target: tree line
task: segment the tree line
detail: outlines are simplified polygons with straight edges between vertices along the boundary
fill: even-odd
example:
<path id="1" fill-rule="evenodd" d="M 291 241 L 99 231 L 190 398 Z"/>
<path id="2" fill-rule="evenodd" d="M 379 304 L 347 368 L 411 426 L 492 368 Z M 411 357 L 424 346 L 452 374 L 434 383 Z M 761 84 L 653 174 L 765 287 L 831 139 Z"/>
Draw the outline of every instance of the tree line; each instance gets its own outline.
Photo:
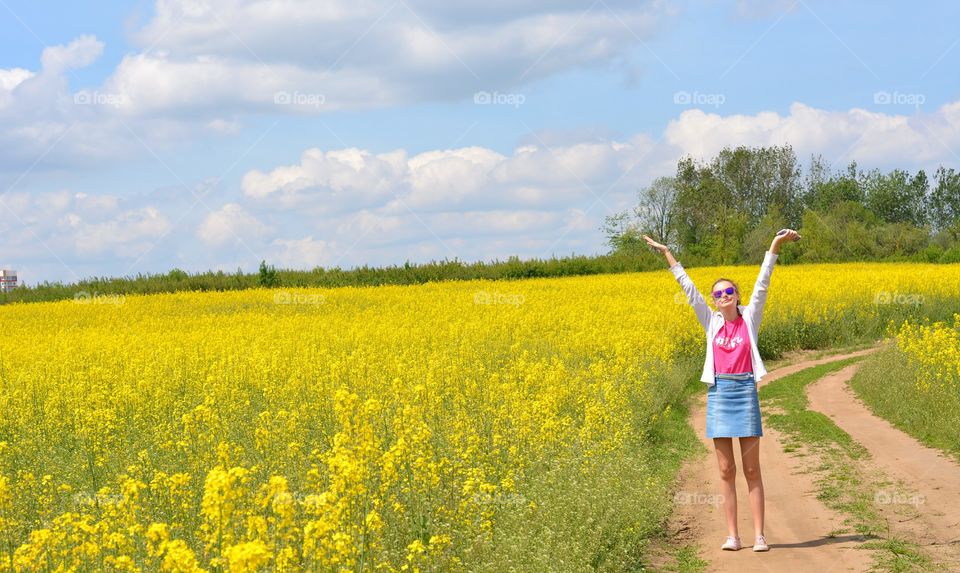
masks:
<path id="1" fill-rule="evenodd" d="M 940 165 L 931 181 L 922 169 L 913 174 L 899 168 L 885 173 L 877 169 L 864 171 L 854 162 L 835 172 L 821 156 L 813 156 L 804 171 L 791 146 L 787 146 L 725 148 L 710 160 L 696 161 L 689 157 L 679 160 L 675 176 L 661 177 L 639 191 L 637 207 L 606 217 L 603 229 L 613 253 L 630 253 L 649 249 L 641 236 L 647 233 L 668 246 L 689 265 L 750 263 L 761 259 L 771 236 L 783 227 L 798 229 L 804 239 L 783 254 L 783 262 L 828 262 L 874 260 L 920 260 L 930 262 L 960 262 L 960 173 Z"/>
<path id="2" fill-rule="evenodd" d="M 164 273 L 141 273 L 128 277 L 93 277 L 70 283 L 45 281 L 34 285 L 23 285 L 7 293 L 0 292 L 0 304 L 21 303 L 73 299 L 80 303 L 95 303 L 99 300 L 116 301 L 111 295 L 155 294 L 188 291 L 227 291 L 259 288 L 344 287 L 372 287 L 384 285 L 410 285 L 444 281 L 485 279 L 490 280 L 509 280 L 634 272 L 661 268 L 663 264 L 648 252 L 640 253 L 613 253 L 589 256 L 573 254 L 559 257 L 524 259 L 512 256 L 505 260 L 466 262 L 455 259 L 416 264 L 410 263 L 380 267 L 363 266 L 349 269 L 316 267 L 310 270 L 280 269 L 261 261 L 258 272 L 248 273 L 239 269 L 235 272 L 211 271 L 192 273 L 177 269 Z"/>

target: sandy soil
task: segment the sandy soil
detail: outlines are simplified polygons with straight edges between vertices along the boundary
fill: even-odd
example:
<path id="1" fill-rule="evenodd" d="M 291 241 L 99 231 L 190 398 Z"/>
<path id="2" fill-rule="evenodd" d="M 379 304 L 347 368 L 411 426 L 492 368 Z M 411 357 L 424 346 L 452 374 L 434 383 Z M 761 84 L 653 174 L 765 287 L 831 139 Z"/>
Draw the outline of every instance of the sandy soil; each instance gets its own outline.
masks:
<path id="1" fill-rule="evenodd" d="M 895 483 L 878 491 L 875 500 L 889 523 L 893 534 L 904 537 L 924 546 L 936 561 L 947 566 L 949 571 L 960 571 L 960 465 L 939 451 L 925 446 L 910 436 L 897 429 L 885 420 L 874 415 L 856 396 L 847 383 L 851 376 L 840 370 L 808 386 L 807 391 L 811 409 L 824 413 L 870 452 L 872 458 L 866 464 L 886 476 Z"/>

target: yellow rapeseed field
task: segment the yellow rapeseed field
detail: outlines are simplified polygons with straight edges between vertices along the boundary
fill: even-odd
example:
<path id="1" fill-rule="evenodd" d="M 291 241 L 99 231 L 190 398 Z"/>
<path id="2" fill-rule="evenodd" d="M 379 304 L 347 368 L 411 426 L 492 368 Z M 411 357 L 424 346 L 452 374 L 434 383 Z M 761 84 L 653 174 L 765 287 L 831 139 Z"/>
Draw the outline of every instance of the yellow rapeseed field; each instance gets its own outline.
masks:
<path id="1" fill-rule="evenodd" d="M 403 287 L 262 290 L 122 297 L 89 293 L 69 301 L 0 307 L 5 336 L 0 341 L 0 571 L 425 571 L 504 570 L 497 560 L 537 549 L 534 542 L 512 547 L 521 528 L 563 531 L 555 506 L 572 501 L 618 466 L 627 469 L 627 452 L 640 451 L 679 395 L 666 395 L 662 381 L 680 357 L 703 355 L 702 331 L 667 269 L 653 273 L 499 282 L 470 281 Z M 843 264 L 776 268 L 760 335 L 764 352 L 877 337 L 891 321 L 918 316 L 942 319 L 960 296 L 960 273 L 957 265 Z M 612 507 L 627 507 L 628 497 L 645 507 L 664 495 L 654 480 L 629 478 L 636 488 L 604 491 Z M 702 293 L 719 275 L 735 279 L 748 294 L 760 265 L 689 270 Z M 583 503 L 583 522 L 602 529 L 609 515 Z M 642 536 L 658 517 L 631 513 L 630 530 Z M 569 563 L 557 569 L 586 569 L 586 563 Z M 587 539 L 559 540 L 573 548 Z M 576 470 L 559 482 L 562 468 Z"/>
<path id="2" fill-rule="evenodd" d="M 954 314 L 952 325 L 944 321 L 932 322 L 904 321 L 895 332 L 898 350 L 907 356 L 908 360 L 917 372 L 915 387 L 920 392 L 943 392 L 956 398 L 960 397 L 960 314 Z"/>

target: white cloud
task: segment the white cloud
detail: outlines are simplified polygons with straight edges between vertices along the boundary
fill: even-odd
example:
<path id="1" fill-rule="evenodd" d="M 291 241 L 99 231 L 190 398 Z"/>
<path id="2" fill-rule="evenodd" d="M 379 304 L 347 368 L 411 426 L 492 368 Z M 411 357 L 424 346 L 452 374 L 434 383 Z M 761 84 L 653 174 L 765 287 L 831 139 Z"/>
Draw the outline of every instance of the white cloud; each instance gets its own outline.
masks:
<path id="1" fill-rule="evenodd" d="M 479 235 L 489 235 L 501 237 L 541 232 L 559 227 L 563 220 L 563 213 L 558 211 L 522 210 L 493 210 L 489 211 L 449 212 L 431 214 L 426 220 L 431 229 L 446 236 L 468 237 Z"/>
<path id="2" fill-rule="evenodd" d="M 171 225 L 168 219 L 157 209 L 151 206 L 134 211 L 127 211 L 110 220 L 96 223 L 86 223 L 79 216 L 69 215 L 69 223 L 74 229 L 73 237 L 76 242 L 76 249 L 81 256 L 109 251 L 115 256 L 124 257 L 137 257 L 145 250 L 149 249 L 154 241 L 160 238 L 170 230 Z"/>
<path id="3" fill-rule="evenodd" d="M 13 100 L 13 96 L 11 92 L 24 81 L 33 77 L 35 74 L 28 70 L 21 68 L 13 68 L 9 69 L 0 69 L 0 109 L 9 105 Z"/>
<path id="4" fill-rule="evenodd" d="M 268 173 L 252 170 L 244 175 L 241 186 L 245 195 L 255 199 L 276 200 L 278 205 L 287 208 L 300 205 L 306 202 L 315 205 L 322 211 L 350 211 L 362 206 L 381 203 L 390 196 L 390 188 L 400 179 L 405 168 L 406 154 L 401 151 L 376 155 L 366 150 L 350 148 L 325 152 L 316 148 L 303 151 L 298 165 L 278 167 Z"/>
<path id="5" fill-rule="evenodd" d="M 314 240 L 312 236 L 307 236 L 301 239 L 277 239 L 272 242 L 274 248 L 272 261 L 276 260 L 276 266 L 287 268 L 309 269 L 319 266 L 330 266 L 337 258 L 335 243 L 323 240 Z"/>
<path id="6" fill-rule="evenodd" d="M 80 192 L 72 194 L 77 209 L 81 212 L 87 215 L 99 215 L 111 213 L 119 207 L 119 200 L 116 196 L 108 195 L 92 195 L 85 193 Z"/>
<path id="7" fill-rule="evenodd" d="M 240 122 L 236 120 L 229 120 L 221 118 L 216 118 L 206 123 L 206 128 L 209 132 L 226 135 L 236 135 L 240 133 L 242 129 L 242 126 Z"/>
<path id="8" fill-rule="evenodd" d="M 225 245 L 229 243 L 242 243 L 245 239 L 259 237 L 269 232 L 270 228 L 264 224 L 238 204 L 229 202 L 217 211 L 210 212 L 199 227 L 196 234 L 205 244 L 216 247 Z"/>
<path id="9" fill-rule="evenodd" d="M 53 212 L 60 212 L 65 210 L 73 203 L 74 199 L 83 199 L 87 196 L 81 194 L 73 195 L 68 191 L 61 191 L 57 192 L 52 192 L 44 193 L 39 195 L 40 199 L 39 203 L 45 204 L 48 209 Z"/>
<path id="10" fill-rule="evenodd" d="M 333 229 L 336 235 L 346 237 L 355 237 L 359 240 L 374 240 L 379 237 L 381 242 L 391 242 L 398 243 L 408 241 L 420 234 L 420 229 L 413 229 L 404 216 L 411 218 L 408 213 L 403 213 L 396 209 L 383 208 L 385 209 L 370 210 L 364 209 L 354 214 L 346 215 L 331 221 L 332 225 L 327 225 L 327 232 Z"/>
<path id="11" fill-rule="evenodd" d="M 941 106 L 934 113 L 909 115 L 878 113 L 856 108 L 845 111 L 828 111 L 797 103 L 792 104 L 788 115 L 782 116 L 774 112 L 761 112 L 754 115 L 735 115 L 727 116 L 695 110 L 686 111 L 666 127 L 665 139 L 678 150 L 696 157 L 709 158 L 726 146 L 746 145 L 750 146 L 791 144 L 802 160 L 813 154 L 822 154 L 825 158 L 854 159 L 862 163 L 908 167 L 956 158 L 950 149 L 960 145 L 960 101 Z"/>
<path id="12" fill-rule="evenodd" d="M 253 170 L 244 175 L 242 186 L 245 196 L 282 209 L 309 207 L 315 212 L 349 211 L 380 206 L 391 206 L 393 212 L 408 208 L 420 211 L 481 210 L 512 208 L 558 208 L 573 202 L 604 195 L 615 182 L 619 191 L 650 177 L 650 167 L 662 162 L 665 151 L 674 160 L 677 153 L 666 149 L 657 149 L 649 137 L 641 135 L 624 142 L 585 143 L 554 147 L 522 146 L 509 156 L 478 146 L 424 152 L 409 158 L 403 149 L 381 154 L 354 148 L 328 151 L 309 149 L 302 154 L 299 164 L 280 166 L 269 172 Z"/>
<path id="13" fill-rule="evenodd" d="M 409 186 L 408 203 L 412 208 L 435 208 L 441 205 L 450 207 L 472 202 L 493 195 L 490 188 L 493 180 L 493 170 L 505 160 L 504 156 L 491 150 L 479 147 L 470 147 L 460 149 L 432 151 L 419 154 L 410 159 L 407 164 L 405 183 Z"/>
<path id="14" fill-rule="evenodd" d="M 36 72 L 19 68 L 0 70 L 0 157 L 0 173 L 14 174 L 10 180 L 16 180 L 26 170 L 39 171 L 63 168 L 88 169 L 107 160 L 122 159 L 144 152 L 141 141 L 155 150 L 161 150 L 170 142 L 183 142 L 186 134 L 199 131 L 190 122 L 168 118 L 129 118 L 130 104 L 125 95 L 98 88 L 83 88 L 72 92 L 69 79 L 77 79 L 71 71 L 91 64 L 102 54 L 104 43 L 91 36 L 82 36 L 66 44 L 47 47 L 42 52 L 40 70 Z"/>
<path id="15" fill-rule="evenodd" d="M 106 90 L 124 95 L 131 104 L 129 112 L 138 114 L 267 110 L 273 113 L 319 113 L 341 109 L 360 109 L 423 102 L 467 99 L 478 91 L 519 86 L 533 80 L 583 66 L 606 65 L 650 37 L 669 9 L 662 1 L 642 4 L 617 0 L 591 5 L 577 1 L 553 2 L 491 3 L 504 9 L 496 10 L 487 4 L 451 6 L 437 1 L 400 1 L 290 3 L 284 0 L 239 3 L 232 0 L 157 0 L 154 18 L 133 36 L 145 50 L 125 57 L 106 84 Z"/>
<path id="16" fill-rule="evenodd" d="M 7 216 L 0 218 L 0 234 L 4 239 L 4 247 L 15 251 L 19 257 L 33 264 L 36 260 L 51 257 L 58 263 L 100 255 L 119 257 L 135 257 L 171 230 L 171 223 L 160 207 L 152 205 L 123 205 L 119 197 L 108 194 L 91 194 L 61 190 L 34 194 L 19 192 L 6 193 L 0 199 L 6 206 Z"/>
<path id="17" fill-rule="evenodd" d="M 0 69 L 0 90 L 11 91 L 25 80 L 34 76 L 34 73 L 28 70 L 21 68 L 12 68 L 10 69 Z"/>
<path id="18" fill-rule="evenodd" d="M 94 62 L 102 53 L 104 44 L 91 35 L 85 35 L 77 38 L 65 46 L 60 45 L 48 47 L 43 50 L 41 60 L 43 69 L 47 73 L 55 74 L 70 68 L 83 68 Z"/>
<path id="19" fill-rule="evenodd" d="M 189 205 L 181 195 L 164 190 L 156 193 L 121 196 L 103 192 L 63 189 L 49 192 L 12 191 L 0 196 L 6 216 L 0 219 L 0 233 L 3 251 L 14 253 L 15 268 L 28 269 L 23 280 L 76 280 L 91 276 L 119 276 L 142 271 L 166 272 L 174 266 L 180 266 L 184 256 L 205 270 L 218 266 L 208 249 L 198 249 L 195 235 L 182 230 L 195 228 L 203 221 L 203 209 L 188 210 Z M 205 180 L 195 184 L 199 192 L 214 185 L 213 181 Z M 249 257 L 249 251 L 244 250 L 235 256 Z"/>

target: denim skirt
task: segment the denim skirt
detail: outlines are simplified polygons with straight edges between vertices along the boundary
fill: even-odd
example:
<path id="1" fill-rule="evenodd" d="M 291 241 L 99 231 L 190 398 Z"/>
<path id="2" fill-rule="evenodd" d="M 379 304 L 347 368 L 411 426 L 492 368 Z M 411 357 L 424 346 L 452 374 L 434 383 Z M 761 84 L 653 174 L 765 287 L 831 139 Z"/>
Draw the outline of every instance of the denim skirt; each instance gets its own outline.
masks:
<path id="1" fill-rule="evenodd" d="M 708 388 L 706 423 L 706 438 L 725 437 L 741 437 L 762 436 L 761 419 L 756 383 L 752 372 L 732 374 L 721 373 L 715 374 L 715 383 Z"/>

